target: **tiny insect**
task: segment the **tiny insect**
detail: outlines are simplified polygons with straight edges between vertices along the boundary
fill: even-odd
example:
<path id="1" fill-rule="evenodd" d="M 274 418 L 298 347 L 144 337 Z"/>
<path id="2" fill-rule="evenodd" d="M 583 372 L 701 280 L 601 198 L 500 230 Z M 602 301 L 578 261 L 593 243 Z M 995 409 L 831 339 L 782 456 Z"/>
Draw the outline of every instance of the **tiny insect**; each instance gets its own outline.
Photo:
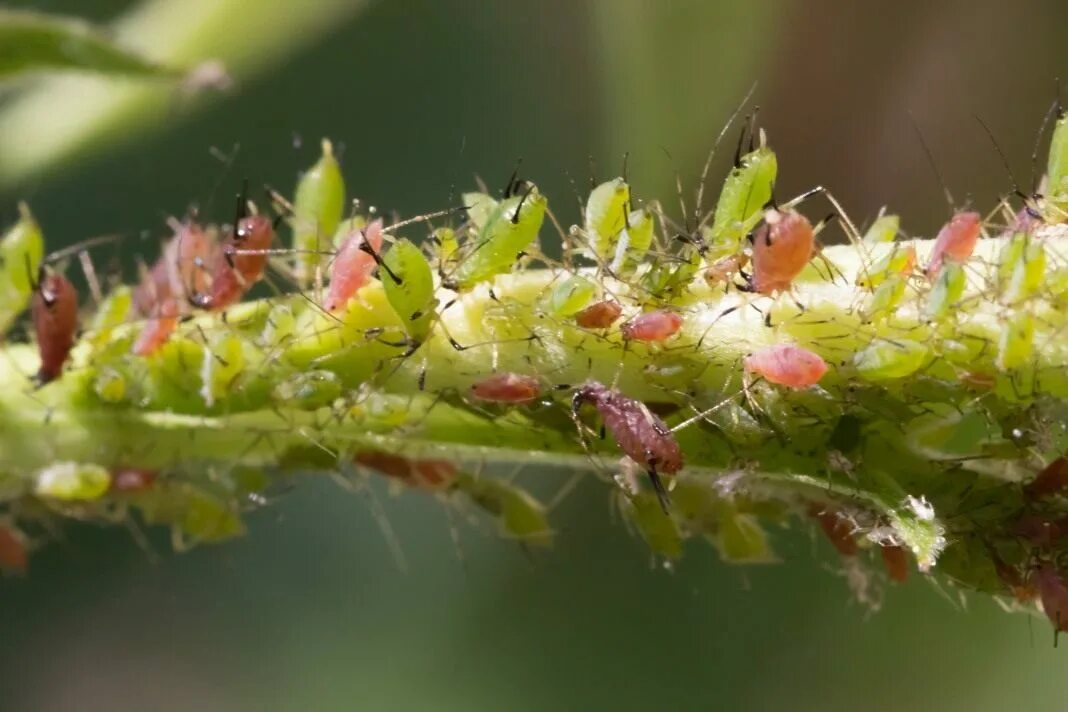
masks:
<path id="1" fill-rule="evenodd" d="M 27 547 L 21 534 L 11 526 L 0 525 L 0 571 L 8 571 L 23 574 L 28 570 L 28 558 Z"/>
<path id="2" fill-rule="evenodd" d="M 370 450 L 358 452 L 354 457 L 356 463 L 396 479 L 413 488 L 429 490 L 443 490 L 453 485 L 458 475 L 458 470 L 454 464 L 445 460 L 427 459 L 410 459 L 402 456 L 380 451 Z"/>
<path id="3" fill-rule="evenodd" d="M 1042 470 L 1038 474 L 1034 479 L 1023 487 L 1024 493 L 1029 499 L 1041 499 L 1068 489 L 1068 455 L 1062 455 L 1054 460 Z"/>
<path id="4" fill-rule="evenodd" d="M 715 262 L 705 271 L 704 276 L 707 283 L 711 286 L 716 286 L 729 283 L 735 275 L 745 268 L 749 261 L 749 255 L 743 252 L 727 256 L 720 259 Z"/>
<path id="5" fill-rule="evenodd" d="M 667 511 L 668 505 L 668 495 L 660 475 L 673 475 L 683 468 L 683 456 L 677 441 L 668 426 L 641 402 L 625 396 L 600 383 L 591 381 L 576 390 L 572 399 L 572 415 L 577 424 L 579 410 L 584 403 L 590 403 L 596 408 L 608 430 L 621 450 L 632 460 L 646 469 L 662 507 Z"/>
<path id="6" fill-rule="evenodd" d="M 379 254 L 383 240 L 382 236 L 383 224 L 381 220 L 375 220 L 363 229 L 353 231 L 346 239 L 332 263 L 329 290 L 323 307 L 328 311 L 334 312 L 343 308 L 369 280 L 376 266 L 375 255 Z"/>
<path id="7" fill-rule="evenodd" d="M 767 295 L 788 290 L 795 279 L 811 260 L 815 252 L 815 230 L 807 218 L 796 211 L 771 209 L 765 212 L 764 221 L 754 233 L 751 258 L 752 272 L 748 279 L 747 289 L 757 293 Z"/>
<path id="8" fill-rule="evenodd" d="M 169 338 L 177 328 L 180 317 L 180 306 L 175 298 L 167 298 L 157 306 L 157 315 L 147 320 L 131 349 L 132 353 L 139 356 L 147 356 L 157 351 Z"/>
<path id="9" fill-rule="evenodd" d="M 262 278 L 267 262 L 268 254 L 274 235 L 272 222 L 262 215 L 252 215 L 240 218 L 232 235 L 215 254 L 211 271 L 210 289 L 190 296 L 190 301 L 195 307 L 213 310 L 221 310 L 235 303 L 256 283 Z"/>
<path id="10" fill-rule="evenodd" d="M 926 270 L 926 274 L 929 279 L 934 279 L 940 272 L 945 257 L 950 257 L 959 263 L 964 263 L 971 257 L 980 236 L 982 219 L 979 213 L 970 211 L 959 211 L 942 227 L 937 236 L 929 260 Z"/>
<path id="11" fill-rule="evenodd" d="M 37 377 L 38 384 L 43 385 L 53 381 L 59 376 L 73 346 L 78 316 L 77 294 L 72 284 L 61 274 L 42 269 L 39 278 L 39 284 L 33 295 L 31 306 L 32 319 L 38 344 L 41 362 Z"/>
<path id="12" fill-rule="evenodd" d="M 1068 630 L 1068 586 L 1059 572 L 1050 563 L 1041 563 L 1034 572 L 1033 576 L 1042 605 L 1043 611 L 1053 625 L 1055 633 Z"/>
<path id="13" fill-rule="evenodd" d="M 772 383 L 797 389 L 809 387 L 819 382 L 828 369 L 826 362 L 817 354 L 804 348 L 789 344 L 776 344 L 759 350 L 748 355 L 744 360 L 744 367 L 747 372 L 758 374 Z"/>
<path id="14" fill-rule="evenodd" d="M 124 494 L 142 492 L 152 489 L 158 476 L 158 471 L 142 468 L 124 467 L 111 470 L 110 491 L 114 493 L 120 493 Z"/>
<path id="15" fill-rule="evenodd" d="M 884 545 L 880 547 L 880 551 L 884 566 L 890 579 L 898 583 L 905 583 L 909 575 L 909 571 L 907 553 L 903 547 L 894 545 Z"/>
<path id="16" fill-rule="evenodd" d="M 809 513 L 817 522 L 828 539 L 841 556 L 854 556 L 859 552 L 852 525 L 849 520 L 835 511 L 827 509 L 824 505 L 814 503 L 809 506 Z"/>
<path id="17" fill-rule="evenodd" d="M 593 329 L 604 329 L 609 327 L 622 315 L 622 307 L 618 302 L 611 300 L 604 300 L 595 303 L 583 309 L 575 314 L 576 323 L 582 328 Z"/>
<path id="18" fill-rule="evenodd" d="M 683 322 L 683 317 L 678 313 L 668 310 L 655 310 L 640 314 L 621 326 L 621 331 L 625 339 L 629 340 L 647 342 L 659 342 L 667 339 L 674 335 L 681 329 Z"/>
<path id="19" fill-rule="evenodd" d="M 541 385 L 537 378 L 508 372 L 493 374 L 473 385 L 470 392 L 473 398 L 481 401 L 501 403 L 526 403 L 537 399 L 541 393 Z"/>
<path id="20" fill-rule="evenodd" d="M 140 284 L 133 291 L 133 303 L 143 316 L 152 317 L 157 315 L 160 305 L 171 298 L 183 301 L 191 296 L 209 291 L 211 279 L 207 266 L 213 262 L 213 256 L 218 247 L 213 235 L 194 222 L 188 221 L 174 225 L 174 236 L 166 243 L 160 256 L 149 271 L 145 273 Z"/>

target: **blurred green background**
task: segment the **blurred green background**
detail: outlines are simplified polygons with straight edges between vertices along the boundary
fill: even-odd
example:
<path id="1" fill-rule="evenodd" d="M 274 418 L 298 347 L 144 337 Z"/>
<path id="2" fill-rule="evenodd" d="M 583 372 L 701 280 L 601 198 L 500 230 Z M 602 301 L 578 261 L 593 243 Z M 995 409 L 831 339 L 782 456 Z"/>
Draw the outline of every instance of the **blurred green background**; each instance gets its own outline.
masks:
<path id="1" fill-rule="evenodd" d="M 932 710 L 1065 709 L 1067 663 L 1043 620 L 1004 614 L 989 600 L 961 602 L 922 579 L 888 591 L 883 610 L 873 616 L 853 602 L 826 543 L 800 531 L 777 535 L 783 565 L 744 569 L 725 567 L 704 547 L 695 547 L 675 571 L 652 570 L 643 547 L 614 522 L 601 487 L 582 487 L 554 513 L 561 532 L 556 549 L 530 557 L 485 531 L 460 526 L 462 561 L 457 557 L 443 508 L 421 497 L 381 498 L 409 563 L 400 571 L 364 496 L 345 494 L 329 481 L 307 482 L 251 517 L 249 538 L 175 557 L 155 535 L 156 561 L 125 531 L 76 526 L 34 558 L 30 578 L 0 580 L 0 708 L 17 710 L 492 709 L 652 709 Z M 1029 181 L 1031 144 L 1066 62 L 1063 41 L 1068 9 L 1064 2 L 861 3 L 808 0 L 745 2 L 638 0 L 539 1 L 377 0 L 351 13 L 285 60 L 189 115 L 176 104 L 148 133 L 106 145 L 1 190 L 0 217 L 9 222 L 17 199 L 29 199 L 54 247 L 108 231 L 141 236 L 150 255 L 167 216 L 195 202 L 222 220 L 241 179 L 289 188 L 326 134 L 342 144 L 350 192 L 383 209 L 409 214 L 441 208 L 477 174 L 500 186 L 522 156 L 524 174 L 538 181 L 567 224 L 579 218 L 573 182 L 587 184 L 591 157 L 601 179 L 617 174 L 625 151 L 637 193 L 672 200 L 676 170 L 691 187 L 715 135 L 754 81 L 762 122 L 780 155 L 782 196 L 824 183 L 862 223 L 886 203 L 902 213 L 909 234 L 931 234 L 949 212 L 908 116 L 915 116 L 955 197 L 985 208 L 1012 184 L 973 116 L 989 123 L 1022 182 Z M 11 3 L 106 21 L 131 5 L 120 0 Z M 559 475 L 528 470 L 520 479 L 551 491 Z M 230 150 L 241 146 L 229 171 L 208 149 Z M 231 32 L 255 32 L 261 19 L 253 12 Z M 731 151 L 724 151 L 714 170 L 718 183 Z"/>

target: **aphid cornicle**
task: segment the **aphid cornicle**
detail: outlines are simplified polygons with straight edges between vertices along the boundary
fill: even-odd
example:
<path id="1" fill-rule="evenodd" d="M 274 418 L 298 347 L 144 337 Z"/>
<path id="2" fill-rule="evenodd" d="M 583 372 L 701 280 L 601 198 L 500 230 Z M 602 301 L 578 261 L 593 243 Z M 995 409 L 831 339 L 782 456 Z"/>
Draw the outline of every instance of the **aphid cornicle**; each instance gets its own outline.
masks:
<path id="1" fill-rule="evenodd" d="M 683 317 L 674 311 L 666 310 L 656 310 L 643 313 L 621 326 L 621 333 L 625 339 L 634 341 L 651 342 L 659 342 L 664 341 L 674 335 L 681 329 L 683 322 Z"/>
<path id="2" fill-rule="evenodd" d="M 383 241 L 383 224 L 380 219 L 372 222 L 365 228 L 352 231 L 342 245 L 331 266 L 329 290 L 324 305 L 325 310 L 332 312 L 343 309 L 356 294 L 369 280 L 376 266 L 375 255 L 379 254 Z"/>
<path id="3" fill-rule="evenodd" d="M 666 511 L 668 505 L 667 491 L 659 475 L 673 475 L 683 468 L 683 456 L 677 441 L 668 426 L 642 403 L 626 396 L 598 382 L 590 381 L 576 390 L 572 399 L 572 413 L 577 422 L 578 412 L 583 404 L 590 403 L 596 408 L 608 430 L 619 447 L 629 458 L 647 470 L 654 489 Z"/>
<path id="4" fill-rule="evenodd" d="M 959 263 L 964 263 L 971 257 L 980 236 L 982 219 L 980 213 L 968 211 L 961 211 L 954 214 L 950 220 L 942 227 L 937 236 L 929 260 L 926 270 L 927 278 L 934 279 L 941 270 L 944 257 L 951 257 Z"/>
<path id="5" fill-rule="evenodd" d="M 507 373 L 497 373 L 487 377 L 473 385 L 470 392 L 473 399 L 487 402 L 506 403 L 528 403 L 538 398 L 542 389 L 538 379 L 528 376 L 509 372 Z"/>
<path id="6" fill-rule="evenodd" d="M 263 215 L 252 215 L 240 218 L 233 233 L 215 253 L 211 270 L 210 289 L 191 296 L 190 300 L 195 306 L 215 311 L 224 309 L 237 301 L 262 278 L 267 262 L 268 252 L 275 234 L 271 221 Z"/>
<path id="7" fill-rule="evenodd" d="M 31 313 L 41 361 L 36 381 L 41 385 L 51 382 L 60 375 L 74 343 L 78 314 L 77 294 L 72 284 L 60 273 L 42 270 L 37 287 L 32 298 Z"/>
<path id="8" fill-rule="evenodd" d="M 604 329 L 609 327 L 622 315 L 622 307 L 618 302 L 611 300 L 604 300 L 595 303 L 583 309 L 575 314 L 575 321 L 580 327 L 590 329 Z"/>
<path id="9" fill-rule="evenodd" d="M 795 210 L 766 210 L 763 224 L 754 233 L 751 258 L 752 270 L 748 285 L 751 290 L 760 294 L 768 295 L 789 289 L 795 279 L 812 259 L 815 251 L 815 231 L 809 220 Z"/>
<path id="10" fill-rule="evenodd" d="M 747 372 L 758 374 L 769 382 L 796 389 L 809 387 L 818 383 L 828 369 L 826 362 L 817 354 L 801 347 L 789 344 L 777 344 L 755 351 L 744 358 L 744 367 Z"/>

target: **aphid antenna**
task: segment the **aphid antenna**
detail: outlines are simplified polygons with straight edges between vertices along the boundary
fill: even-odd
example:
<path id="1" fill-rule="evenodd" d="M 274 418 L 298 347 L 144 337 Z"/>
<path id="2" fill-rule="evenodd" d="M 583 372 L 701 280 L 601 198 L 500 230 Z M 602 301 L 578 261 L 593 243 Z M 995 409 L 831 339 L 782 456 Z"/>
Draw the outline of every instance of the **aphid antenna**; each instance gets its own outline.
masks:
<path id="1" fill-rule="evenodd" d="M 992 131 L 989 127 L 977 113 L 972 115 L 979 124 L 989 139 L 1009 177 L 1013 188 L 1013 194 L 1020 198 L 1023 202 L 1028 215 L 1036 219 L 1041 219 L 1042 215 L 1034 206 L 1037 197 L 1032 189 L 1032 194 L 1028 195 L 1022 191 L 1007 158 L 996 139 Z"/>
<path id="2" fill-rule="evenodd" d="M 459 212 L 466 212 L 472 206 L 463 206 L 461 205 L 424 214 L 396 222 L 382 229 L 383 234 L 391 235 L 396 231 L 404 227 L 415 224 L 427 222 L 436 218 L 449 216 Z"/>
<path id="3" fill-rule="evenodd" d="M 708 416 L 737 400 L 738 396 L 742 394 L 741 389 L 739 392 L 724 398 L 709 408 L 700 411 L 691 404 L 690 408 L 695 411 L 695 415 L 671 427 L 669 432 L 674 433 L 691 426 L 700 421 L 707 420 Z"/>
<path id="4" fill-rule="evenodd" d="M 1038 188 L 1040 176 L 1039 166 L 1039 158 L 1040 148 L 1049 124 L 1055 114 L 1059 119 L 1065 115 L 1060 99 L 1060 86 L 1059 79 L 1056 79 L 1056 97 L 1047 110 L 1036 135 L 1031 156 L 1031 186 L 1033 195 L 1038 195 Z"/>
<path id="5" fill-rule="evenodd" d="M 123 240 L 124 236 L 120 234 L 107 234 L 86 239 L 75 244 L 52 252 L 48 254 L 44 257 L 43 262 L 53 263 L 75 254 L 82 252 L 94 247 L 104 244 L 119 242 Z"/>
<path id="6" fill-rule="evenodd" d="M 216 197 L 221 189 L 228 175 L 233 168 L 240 151 L 240 143 L 235 143 L 228 154 L 213 146 L 209 148 L 209 155 L 213 158 L 219 161 L 222 165 L 222 169 L 212 185 L 205 203 L 205 208 L 208 212 L 212 207 Z"/>
<path id="7" fill-rule="evenodd" d="M 938 167 L 937 163 L 920 127 L 912 113 L 908 112 L 909 118 L 926 158 L 942 189 L 951 213 L 956 209 L 956 203 L 945 180 Z"/>
<path id="8" fill-rule="evenodd" d="M 758 83 L 754 82 L 741 101 L 733 111 L 717 136 L 706 158 L 701 172 L 695 197 L 695 219 L 699 219 L 698 229 L 713 216 L 714 210 L 702 219 L 700 215 L 703 204 L 703 198 L 708 174 L 713 158 L 723 139 L 734 123 L 741 111 L 750 100 L 756 89 Z M 735 167 L 740 160 L 740 155 L 735 160 Z"/>
<path id="9" fill-rule="evenodd" d="M 523 160 L 520 156 L 516 162 L 515 167 L 507 182 L 505 187 L 502 192 L 502 199 L 506 199 L 516 194 L 512 191 L 517 190 L 521 181 L 518 177 L 519 171 Z"/>

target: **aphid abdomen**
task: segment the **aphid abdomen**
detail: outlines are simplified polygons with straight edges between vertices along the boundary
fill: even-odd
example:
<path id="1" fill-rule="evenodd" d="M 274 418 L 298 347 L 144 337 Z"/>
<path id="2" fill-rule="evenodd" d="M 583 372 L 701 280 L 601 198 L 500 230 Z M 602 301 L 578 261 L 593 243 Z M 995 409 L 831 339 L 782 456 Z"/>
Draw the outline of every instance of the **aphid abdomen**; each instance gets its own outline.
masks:
<path id="1" fill-rule="evenodd" d="M 576 323 L 581 327 L 589 329 L 602 329 L 610 327 L 622 314 L 622 308 L 619 303 L 611 300 L 605 300 L 594 303 L 575 314 Z"/>
<path id="2" fill-rule="evenodd" d="M 641 314 L 625 324 L 621 328 L 624 338 L 629 340 L 649 342 L 658 342 L 666 340 L 678 332 L 683 323 L 683 317 L 675 312 L 667 310 L 656 310 Z"/>
<path id="3" fill-rule="evenodd" d="M 253 215 L 241 219 L 234 234 L 215 254 L 213 269 L 211 270 L 210 291 L 196 294 L 190 299 L 196 306 L 212 310 L 224 309 L 238 300 L 257 282 L 262 278 L 267 262 L 267 252 L 273 240 L 273 226 L 265 216 Z"/>
<path id="4" fill-rule="evenodd" d="M 749 354 L 744 361 L 746 371 L 759 374 L 770 382 L 792 388 L 804 388 L 818 383 L 828 369 L 826 362 L 817 354 L 801 347 L 788 344 L 776 344 Z"/>
<path id="5" fill-rule="evenodd" d="M 63 275 L 53 273 L 44 275 L 33 296 L 31 311 L 41 362 L 37 377 L 38 382 L 42 385 L 49 383 L 60 375 L 74 342 L 77 325 L 77 295 L 73 286 Z"/>
<path id="6" fill-rule="evenodd" d="M 587 401 L 593 404 L 603 419 L 605 426 L 622 451 L 635 462 L 660 474 L 675 474 L 683 468 L 683 458 L 680 447 L 667 425 L 639 401 L 629 398 L 598 383 L 592 382 L 577 390 L 574 401 L 577 405 Z"/>
<path id="7" fill-rule="evenodd" d="M 369 280 L 376 265 L 375 257 L 366 250 L 368 246 L 376 255 L 380 253 L 383 241 L 382 234 L 383 224 L 381 220 L 375 220 L 362 230 L 353 231 L 345 240 L 332 264 L 329 289 L 324 308 L 332 312 L 343 308 Z"/>
<path id="8" fill-rule="evenodd" d="M 794 211 L 769 210 L 766 214 L 764 224 L 759 227 L 754 236 L 751 262 L 752 266 L 751 285 L 754 292 L 767 295 L 788 289 L 813 256 L 815 245 L 815 231 L 806 217 Z"/>
<path id="9" fill-rule="evenodd" d="M 518 404 L 530 402 L 538 398 L 541 392 L 541 385 L 537 378 L 514 373 L 496 373 L 473 385 L 471 389 L 471 396 L 477 400 L 489 402 Z"/>
<path id="10" fill-rule="evenodd" d="M 961 263 L 965 262 L 972 254 L 974 250 L 981 232 L 981 217 L 979 213 L 965 211 L 954 214 L 950 221 L 942 227 L 937 236 L 926 271 L 928 278 L 932 279 L 937 276 L 941 269 L 944 257 L 948 256 Z"/>

